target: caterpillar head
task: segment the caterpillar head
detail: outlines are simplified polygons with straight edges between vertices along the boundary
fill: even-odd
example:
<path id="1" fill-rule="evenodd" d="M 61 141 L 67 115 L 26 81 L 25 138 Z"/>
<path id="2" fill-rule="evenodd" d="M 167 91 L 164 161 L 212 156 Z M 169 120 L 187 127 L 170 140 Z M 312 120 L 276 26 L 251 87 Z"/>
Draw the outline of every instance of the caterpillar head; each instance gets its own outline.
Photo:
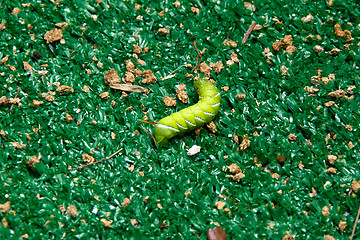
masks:
<path id="1" fill-rule="evenodd" d="M 159 144 L 166 145 L 168 141 L 172 136 L 173 138 L 173 131 L 166 126 L 158 123 L 159 124 L 155 125 L 154 134 L 155 140 L 157 144 Z"/>

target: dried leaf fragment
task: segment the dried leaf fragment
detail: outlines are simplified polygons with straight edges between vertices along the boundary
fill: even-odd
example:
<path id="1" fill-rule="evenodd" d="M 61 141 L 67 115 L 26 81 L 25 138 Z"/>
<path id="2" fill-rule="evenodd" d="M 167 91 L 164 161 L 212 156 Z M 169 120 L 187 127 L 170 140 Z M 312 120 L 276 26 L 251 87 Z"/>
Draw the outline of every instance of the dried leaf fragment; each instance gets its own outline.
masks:
<path id="1" fill-rule="evenodd" d="M 315 45 L 313 49 L 315 51 L 313 52 L 319 53 L 320 52 L 324 52 L 324 49 L 319 45 Z"/>
<path id="2" fill-rule="evenodd" d="M 204 74 L 206 77 L 210 77 L 210 75 L 211 67 L 204 62 L 203 61 L 200 65 L 200 72 Z"/>
<path id="3" fill-rule="evenodd" d="M 137 226 L 139 223 L 137 219 L 130 219 L 130 223 L 134 226 Z"/>
<path id="4" fill-rule="evenodd" d="M 60 29 L 56 28 L 54 29 L 53 29 L 49 31 L 45 34 L 44 38 L 47 42 L 47 44 L 52 43 L 61 39 L 62 39 L 63 35 L 63 31 Z"/>
<path id="5" fill-rule="evenodd" d="M 212 228 L 207 230 L 207 236 L 208 240 L 226 240 L 227 238 L 227 236 L 225 230 L 220 227 L 216 227 L 218 228 Z"/>
<path id="6" fill-rule="evenodd" d="M 241 179 L 245 177 L 245 174 L 241 172 L 239 173 L 238 173 L 234 175 L 226 175 L 227 178 L 230 178 L 234 180 L 235 181 L 240 182 Z"/>
<path id="7" fill-rule="evenodd" d="M 282 164 L 283 163 L 286 161 L 286 157 L 283 155 L 278 155 L 276 158 L 277 162 Z"/>
<path id="8" fill-rule="evenodd" d="M 149 90 L 141 86 L 137 85 L 121 84 L 112 84 L 111 86 L 110 84 L 110 88 L 124 91 L 131 92 L 148 93 L 149 91 Z"/>
<path id="9" fill-rule="evenodd" d="M 0 60 L 0 64 L 5 64 L 9 59 L 9 55 L 7 55 Z"/>

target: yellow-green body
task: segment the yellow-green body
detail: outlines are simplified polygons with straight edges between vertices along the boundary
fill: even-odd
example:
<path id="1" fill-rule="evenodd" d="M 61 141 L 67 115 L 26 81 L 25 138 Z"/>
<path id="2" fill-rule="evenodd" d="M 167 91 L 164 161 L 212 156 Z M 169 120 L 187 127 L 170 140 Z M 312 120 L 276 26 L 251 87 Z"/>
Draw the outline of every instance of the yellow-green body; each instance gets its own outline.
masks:
<path id="1" fill-rule="evenodd" d="M 169 139 L 178 135 L 198 128 L 211 121 L 219 111 L 220 107 L 220 103 L 221 97 L 219 91 L 213 83 L 205 79 L 201 78 L 194 82 L 194 86 L 199 96 L 199 102 L 191 106 L 173 114 L 158 121 L 155 127 L 154 135 L 156 143 L 166 144 Z"/>

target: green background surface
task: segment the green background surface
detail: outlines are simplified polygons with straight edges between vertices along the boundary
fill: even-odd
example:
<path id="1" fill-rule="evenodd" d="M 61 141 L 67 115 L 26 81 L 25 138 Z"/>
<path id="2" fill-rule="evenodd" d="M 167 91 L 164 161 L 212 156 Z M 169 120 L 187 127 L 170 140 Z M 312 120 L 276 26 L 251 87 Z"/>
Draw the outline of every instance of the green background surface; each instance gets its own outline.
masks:
<path id="1" fill-rule="evenodd" d="M 16 239 L 27 234 L 29 239 L 58 239 L 63 236 L 67 239 L 197 239 L 206 239 L 206 230 L 215 227 L 215 221 L 226 231 L 229 239 L 280 239 L 289 233 L 299 239 L 324 239 L 326 234 L 338 239 L 349 239 L 359 205 L 359 195 L 350 190 L 352 181 L 359 181 L 359 130 L 360 126 L 359 91 L 359 6 L 356 0 L 336 1 L 330 8 L 326 1 L 305 1 L 255 0 L 256 11 L 245 9 L 243 1 L 180 1 L 181 7 L 175 8 L 172 1 L 97 1 L 63 0 L 56 6 L 53 1 L 28 1 L 31 7 L 22 7 L 23 1 L 0 1 L 0 20 L 7 28 L 0 32 L 0 58 L 10 55 L 8 62 L 0 66 L 0 96 L 15 97 L 18 88 L 22 106 L 0 106 L 0 128 L 7 134 L 0 137 L 0 204 L 11 201 L 11 212 L 0 213 L 1 219 L 6 219 L 9 225 L 5 228 L 0 223 L 0 236 Z M 144 104 L 150 120 L 155 121 L 197 102 L 197 96 L 192 86 L 193 80 L 184 76 L 192 69 L 180 68 L 173 79 L 161 80 L 183 64 L 197 65 L 196 53 L 191 43 L 196 40 L 199 51 L 206 49 L 202 60 L 207 63 L 220 61 L 225 65 L 220 74 L 210 73 L 218 88 L 229 86 L 228 92 L 222 90 L 221 110 L 214 120 L 217 130 L 216 135 L 204 128 L 199 136 L 192 134 L 171 140 L 164 148 L 155 148 L 151 139 L 141 127 Z M 124 60 L 131 60 L 136 63 L 132 50 L 134 44 L 149 48 L 149 52 L 138 55 L 147 65 L 134 64 L 142 70 L 150 69 L 158 79 L 157 83 L 145 86 L 151 89 L 150 94 L 132 93 L 121 99 L 121 91 L 110 89 L 103 79 L 106 71 L 114 67 L 122 78 L 126 71 Z M 177 103 L 176 107 L 165 107 L 162 98 L 166 95 L 174 98 L 178 84 L 186 84 L 190 104 Z M 78 170 L 68 170 L 70 166 L 76 167 L 83 164 L 82 155 L 88 152 L 98 161 L 115 152 L 123 147 L 122 155 L 117 155 L 106 162 Z M 319 92 L 312 96 L 303 88 L 311 85 L 311 77 L 317 75 L 317 69 L 321 69 L 323 77 L 335 73 L 335 79 L 318 87 Z M 43 35 L 61 22 L 69 23 L 62 34 L 66 44 L 55 42 L 47 45 Z M 283 51 L 275 52 L 271 43 L 291 34 L 296 51 L 291 55 Z M 72 87 L 75 92 L 62 95 L 57 92 L 53 102 L 45 101 L 40 93 L 56 90 L 55 82 Z M 244 171 L 245 176 L 239 183 L 225 176 L 229 173 L 225 166 L 235 163 Z M 337 23 L 349 30 L 354 40 L 348 48 L 344 39 L 335 36 L 333 26 Z M 327 93 L 340 89 L 346 90 L 351 85 L 355 85 L 353 99 L 333 98 Z M 250 147 L 240 152 L 232 137 L 249 135 Z M 248 41 L 241 46 L 241 41 L 252 21 L 266 27 L 252 33 Z M 74 218 L 60 211 L 60 204 L 67 208 L 74 204 L 79 214 Z M 41 162 L 29 170 L 25 163 L 32 157 L 42 155 Z M 186 151 L 194 144 L 201 146 L 201 152 L 189 157 Z M 232 52 L 236 53 L 240 61 L 230 66 L 225 66 Z M 231 213 L 215 208 L 215 201 L 224 201 Z M 273 53 L 272 64 L 268 64 L 264 51 L 268 47 Z M 222 43 L 227 39 L 237 41 L 237 47 L 230 47 Z M 26 144 L 22 150 L 11 147 L 11 141 Z M 327 160 L 329 154 L 340 156 L 332 166 Z M 315 18 L 307 24 L 300 20 L 311 13 Z M 279 164 L 275 158 L 282 153 L 286 158 L 285 164 Z M 113 221 L 111 228 L 103 227 L 102 218 Z M 315 45 L 321 45 L 326 52 L 316 53 L 312 50 Z M 24 60 L 34 68 L 32 73 L 23 69 Z M 343 50 L 335 56 L 325 53 L 334 48 Z M 162 37 L 157 30 L 164 27 L 171 33 Z M 110 99 L 100 99 L 99 94 L 106 91 L 110 93 Z M 323 216 L 322 210 L 325 205 L 330 208 L 330 216 Z M 36 108 L 32 106 L 33 100 L 41 100 L 45 103 Z M 339 228 L 340 220 L 348 223 L 342 234 Z M 124 197 L 132 200 L 129 206 L 121 207 Z M 67 111 L 75 120 L 69 123 L 64 119 Z M 289 75 L 282 75 L 280 69 L 283 65 L 287 67 Z M 293 143 L 287 138 L 290 132 L 298 137 Z M 241 102 L 235 96 L 241 92 L 247 95 Z M 326 173 L 329 166 L 338 169 L 335 174 Z M 305 38 L 311 34 L 321 36 L 321 40 Z M 335 100 L 336 106 L 325 107 L 324 103 Z M 38 60 L 32 56 L 35 50 L 43 56 Z M 16 15 L 10 15 L 16 6 L 22 10 Z M 37 75 L 39 70 L 49 70 L 46 76 Z M 262 167 L 255 166 L 255 156 L 262 162 Z M 191 6 L 201 9 L 197 15 L 191 11 Z M 337 136 L 325 143 L 325 138 L 328 134 Z M 91 90 L 88 94 L 81 90 L 85 85 Z M 132 226 L 130 219 L 136 219 L 139 224 Z M 312 148 L 307 147 L 306 140 L 312 140 Z M 278 180 L 266 170 L 279 174 Z M 160 228 L 160 224 L 166 221 L 168 228 Z M 309 197 L 313 187 L 317 196 Z M 135 11 L 135 3 L 141 4 L 141 8 Z M 346 125 L 352 125 L 352 131 L 345 130 Z M 354 237 L 360 238 L 359 226 Z M 349 140 L 355 145 L 351 150 L 348 145 Z M 104 64 L 99 67 L 93 57 Z M 143 85 L 138 77 L 134 84 Z M 135 168 L 133 172 L 127 170 L 132 164 Z M 221 198 L 219 194 L 225 195 L 232 200 Z M 278 24 L 271 18 L 276 18 L 283 23 Z M 111 138 L 111 131 L 116 134 L 115 140 Z M 14 72 L 7 65 L 16 66 Z M 164 16 L 157 15 L 165 9 Z M 36 134 L 32 128 L 40 128 Z M 192 192 L 186 198 L 185 191 Z M 81 29 L 86 22 L 86 31 Z M 304 167 L 299 169 L 300 160 Z M 32 41 L 30 34 L 36 34 Z M 132 105 L 132 110 L 124 111 Z"/>

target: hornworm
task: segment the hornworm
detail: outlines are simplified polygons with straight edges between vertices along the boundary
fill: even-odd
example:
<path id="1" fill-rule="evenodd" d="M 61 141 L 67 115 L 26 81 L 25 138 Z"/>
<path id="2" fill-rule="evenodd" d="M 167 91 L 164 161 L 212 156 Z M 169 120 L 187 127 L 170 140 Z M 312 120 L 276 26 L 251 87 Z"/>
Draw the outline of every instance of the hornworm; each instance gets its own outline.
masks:
<path id="1" fill-rule="evenodd" d="M 198 128 L 211 121 L 219 111 L 220 107 L 220 103 L 221 97 L 219 91 L 213 83 L 203 78 L 200 78 L 194 82 L 194 87 L 197 92 L 199 96 L 199 102 L 193 105 L 178 112 L 173 113 L 169 116 L 165 117 L 157 122 L 153 122 L 142 120 L 142 122 L 153 124 L 155 126 L 154 135 L 156 144 L 167 144 L 168 140 L 176 136 L 195 129 Z"/>

